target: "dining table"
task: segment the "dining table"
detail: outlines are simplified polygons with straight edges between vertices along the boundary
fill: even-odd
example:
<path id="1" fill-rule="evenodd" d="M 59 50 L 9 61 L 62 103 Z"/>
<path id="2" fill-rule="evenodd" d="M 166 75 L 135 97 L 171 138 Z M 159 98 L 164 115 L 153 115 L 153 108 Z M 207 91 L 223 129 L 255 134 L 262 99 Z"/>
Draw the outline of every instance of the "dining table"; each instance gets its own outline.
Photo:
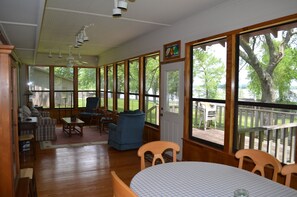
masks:
<path id="1" fill-rule="evenodd" d="M 291 188 L 246 170 L 235 167 L 222 164 L 206 162 L 183 161 L 181 162 L 174 162 L 155 165 L 142 170 L 135 175 L 131 181 L 130 188 L 140 197 L 211 197 L 234 197 L 234 190 L 243 189 L 248 190 L 249 197 L 297 197 L 297 190 Z"/>

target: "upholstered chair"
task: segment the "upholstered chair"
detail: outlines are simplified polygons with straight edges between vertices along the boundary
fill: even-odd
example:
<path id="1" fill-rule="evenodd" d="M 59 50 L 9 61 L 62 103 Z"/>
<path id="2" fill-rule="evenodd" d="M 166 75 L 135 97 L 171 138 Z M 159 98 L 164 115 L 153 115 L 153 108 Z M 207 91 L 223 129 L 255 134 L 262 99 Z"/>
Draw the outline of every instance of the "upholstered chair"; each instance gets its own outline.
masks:
<path id="1" fill-rule="evenodd" d="M 118 150 L 123 150 L 136 149 L 140 147 L 143 143 L 143 132 L 145 120 L 145 113 L 144 113 L 140 111 L 136 111 L 134 112 L 124 112 L 120 113 L 118 118 L 117 120 L 117 124 L 111 123 L 108 124 L 109 132 L 108 144 L 112 147 Z"/>

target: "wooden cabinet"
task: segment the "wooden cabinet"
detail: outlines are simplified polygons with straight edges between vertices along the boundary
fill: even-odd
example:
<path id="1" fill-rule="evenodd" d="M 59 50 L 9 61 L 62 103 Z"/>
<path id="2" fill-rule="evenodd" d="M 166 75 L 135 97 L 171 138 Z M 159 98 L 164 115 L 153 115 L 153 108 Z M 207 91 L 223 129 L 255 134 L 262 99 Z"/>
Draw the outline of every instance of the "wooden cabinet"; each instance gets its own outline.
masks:
<path id="1" fill-rule="evenodd" d="M 18 119 L 17 112 L 18 108 L 17 91 L 18 87 L 17 82 L 17 68 L 11 58 L 10 55 L 14 47 L 7 45 L 0 45 L 0 167 L 0 195 L 7 197 L 14 197 L 16 192 L 19 174 L 19 164 L 18 141 Z"/>

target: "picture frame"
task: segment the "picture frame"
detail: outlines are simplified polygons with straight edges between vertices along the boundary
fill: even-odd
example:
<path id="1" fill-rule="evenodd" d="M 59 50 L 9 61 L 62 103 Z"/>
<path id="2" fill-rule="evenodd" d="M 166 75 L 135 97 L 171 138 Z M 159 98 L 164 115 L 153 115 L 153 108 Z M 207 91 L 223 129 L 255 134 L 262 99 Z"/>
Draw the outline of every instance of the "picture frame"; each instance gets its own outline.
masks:
<path id="1" fill-rule="evenodd" d="M 178 41 L 172 42 L 164 45 L 163 52 L 163 61 L 167 61 L 180 58 L 180 48 L 181 42 L 179 39 Z"/>

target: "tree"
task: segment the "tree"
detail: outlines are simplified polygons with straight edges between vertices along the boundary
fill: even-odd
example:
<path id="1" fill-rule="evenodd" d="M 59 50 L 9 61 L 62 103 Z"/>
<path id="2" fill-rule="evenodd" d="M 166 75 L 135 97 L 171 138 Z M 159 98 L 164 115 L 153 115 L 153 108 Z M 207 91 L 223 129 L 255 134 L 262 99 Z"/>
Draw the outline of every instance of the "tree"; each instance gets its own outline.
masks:
<path id="1" fill-rule="evenodd" d="M 297 74 L 296 67 L 296 61 L 293 61 L 292 54 L 296 54 L 296 49 L 291 48 L 292 46 L 296 46 L 296 28 L 278 32 L 281 34 L 280 39 L 276 39 L 277 32 L 276 32 L 271 28 L 271 32 L 266 32 L 260 35 L 244 35 L 240 36 L 240 49 L 239 53 L 244 63 L 248 64 L 250 67 L 247 69 L 250 80 L 248 87 L 256 96 L 260 98 L 262 102 L 276 102 L 276 93 L 278 89 L 279 100 L 284 100 L 287 95 L 291 81 L 296 78 Z"/>
<path id="2" fill-rule="evenodd" d="M 134 93 L 139 93 L 139 62 L 138 60 L 134 60 L 134 61 L 129 62 L 129 92 Z"/>
<path id="3" fill-rule="evenodd" d="M 79 89 L 82 90 L 96 90 L 96 68 L 78 68 L 78 81 Z"/>
<path id="4" fill-rule="evenodd" d="M 222 79 L 225 75 L 225 66 L 221 59 L 220 59 L 215 56 L 213 51 L 206 51 L 203 49 L 199 47 L 200 48 L 196 48 L 193 52 L 194 57 L 193 74 L 193 78 L 197 78 L 200 83 L 196 84 L 193 84 L 193 91 L 201 98 L 205 98 L 209 99 L 220 98 L 220 95 L 218 95 L 218 91 L 219 85 Z"/>

